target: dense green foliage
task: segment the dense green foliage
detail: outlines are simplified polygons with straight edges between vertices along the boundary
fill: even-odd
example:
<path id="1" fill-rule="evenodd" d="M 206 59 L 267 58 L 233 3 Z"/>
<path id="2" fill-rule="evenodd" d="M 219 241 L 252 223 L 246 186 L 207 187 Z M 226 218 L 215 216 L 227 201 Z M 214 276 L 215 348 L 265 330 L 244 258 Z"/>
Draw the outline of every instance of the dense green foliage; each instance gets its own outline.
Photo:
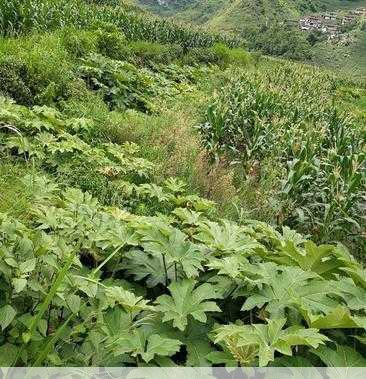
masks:
<path id="1" fill-rule="evenodd" d="M 265 181 L 271 173 L 266 171 L 266 161 L 280 173 L 277 184 L 278 192 L 275 196 L 277 222 L 285 224 L 312 235 L 324 242 L 358 238 L 362 240 L 365 227 L 364 206 L 366 183 L 366 143 L 364 126 L 360 126 L 360 121 L 340 111 L 336 103 L 337 89 L 340 85 L 335 78 L 301 66 L 295 71 L 291 66 L 281 62 L 281 70 L 275 63 L 255 75 L 251 73 L 232 80 L 219 93 L 207 110 L 206 123 L 201 126 L 201 131 L 205 145 L 215 159 L 229 159 L 240 166 L 244 164 L 245 176 L 253 175 L 252 166 L 256 166 L 254 174 L 259 181 Z M 319 96 L 324 97 L 319 105 Z"/>
<path id="2" fill-rule="evenodd" d="M 231 46 L 241 45 L 241 40 L 198 30 L 184 28 L 171 22 L 133 12 L 124 6 L 93 6 L 82 0 L 69 1 L 65 0 L 48 1 L 36 0 L 4 0 L 0 5 L 0 35 L 16 35 L 36 30 L 52 30 L 68 26 L 83 28 L 90 28 L 97 27 L 102 23 L 112 23 L 131 40 L 145 40 L 154 42 L 179 44 L 185 48 L 208 47 L 216 43 L 224 42 Z"/>
<path id="3" fill-rule="evenodd" d="M 330 331 L 334 328 L 365 329 L 366 311 L 363 300 L 366 294 L 366 283 L 362 268 L 342 246 L 316 245 L 286 227 L 280 234 L 264 223 L 247 222 L 241 225 L 214 217 L 213 204 L 198 197 L 185 194 L 184 183 L 170 178 L 162 187 L 150 182 L 137 184 L 129 179 L 131 173 L 147 179 L 152 165 L 136 156 L 137 146 L 130 144 L 119 146 L 109 143 L 93 146 L 85 141 L 93 125 L 83 119 L 66 119 L 50 108 L 39 107 L 29 110 L 2 99 L 1 118 L 6 127 L 2 135 L 5 151 L 34 168 L 20 181 L 29 194 L 30 209 L 27 220 L 21 221 L 10 214 L 1 214 L 1 281 L 2 293 L 0 310 L 2 365 L 134 365 L 144 362 L 163 366 L 177 363 L 191 366 L 212 364 L 243 365 L 276 363 L 274 351 L 287 355 L 293 355 L 293 346 L 306 346 L 297 353 L 316 363 L 315 354 L 326 361 L 318 347 L 328 342 L 333 355 L 338 353 L 330 347 L 338 340 Z M 41 167 L 52 175 L 76 154 L 87 159 L 93 159 L 95 174 L 101 173 L 114 182 L 124 183 L 125 195 L 137 198 L 139 202 L 158 202 L 161 214 L 153 216 L 139 216 L 116 207 L 104 207 L 88 194 L 77 189 L 60 187 L 51 178 L 37 174 L 36 167 Z M 252 326 L 245 325 L 242 321 L 250 317 Z M 352 349 L 347 354 L 357 354 Z"/>
<path id="4" fill-rule="evenodd" d="M 366 282 L 362 236 L 365 225 L 365 90 L 362 84 L 315 69 L 246 52 L 234 40 L 152 18 L 129 6 L 109 1 L 2 1 L 1 5 L 0 70 L 0 366 L 297 366 L 365 366 Z M 265 197 L 271 206 L 262 206 Z"/>

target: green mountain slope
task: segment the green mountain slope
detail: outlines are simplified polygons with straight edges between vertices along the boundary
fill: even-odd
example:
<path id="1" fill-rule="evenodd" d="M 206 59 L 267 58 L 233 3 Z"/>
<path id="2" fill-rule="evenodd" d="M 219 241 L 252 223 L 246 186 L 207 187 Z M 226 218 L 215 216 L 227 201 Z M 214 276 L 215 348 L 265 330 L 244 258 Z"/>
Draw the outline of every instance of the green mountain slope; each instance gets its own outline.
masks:
<path id="1" fill-rule="evenodd" d="M 186 0 L 182 1 L 174 0 L 135 0 L 138 4 L 155 13 L 162 15 L 168 15 L 176 17 L 182 20 L 201 24 L 203 22 L 214 28 L 222 30 L 245 30 L 248 23 L 277 21 L 292 18 L 298 17 L 303 14 L 341 8 L 352 8 L 366 6 L 366 0 L 263 0 L 259 1 L 253 0 L 233 0 L 229 1 L 221 0 Z"/>
<path id="2" fill-rule="evenodd" d="M 345 69 L 359 76 L 366 76 L 366 59 L 364 46 L 366 39 L 366 33 L 360 30 L 350 34 L 347 43 L 330 43 L 326 41 L 326 37 L 317 36 L 314 43 L 312 33 L 300 32 L 294 24 L 290 27 L 286 20 L 296 20 L 307 14 L 314 14 L 328 11 L 366 7 L 366 0 L 263 0 L 259 1 L 251 0 L 234 0 L 230 1 L 218 0 L 188 0 L 184 1 L 170 0 L 136 0 L 137 4 L 154 13 L 203 26 L 215 32 L 224 31 L 239 35 L 246 40 L 247 48 L 255 50 L 259 50 L 266 54 L 301 60 L 338 69 Z"/>
<path id="3" fill-rule="evenodd" d="M 220 1 L 220 7 L 212 16 L 208 23 L 209 26 L 215 29 L 238 31 L 245 31 L 251 24 L 263 24 L 271 22 L 281 21 L 288 18 L 294 18 L 305 12 L 313 12 L 321 8 L 318 0 L 305 1 L 301 0 L 274 0 L 276 1 L 264 0 L 259 2 L 251 0 L 235 0 L 229 3 Z M 197 14 L 199 9 L 203 9 L 203 14 L 207 8 L 208 1 L 196 3 L 192 8 Z M 191 13 L 191 9 L 186 9 L 182 16 L 188 19 Z M 202 21 L 199 16 L 196 20 L 193 16 L 193 21 Z"/>
<path id="4" fill-rule="evenodd" d="M 191 21 L 200 23 L 205 22 L 210 26 L 218 29 L 233 30 L 245 30 L 247 23 L 259 22 L 295 17 L 307 12 L 314 12 L 324 8 L 324 1 L 318 0 L 264 0 L 260 1 L 248 0 L 234 0 L 229 2 L 222 0 L 188 0 L 184 1 L 168 0 L 138 0 L 139 3 L 148 9 L 159 14 L 172 15 L 186 21 Z"/>

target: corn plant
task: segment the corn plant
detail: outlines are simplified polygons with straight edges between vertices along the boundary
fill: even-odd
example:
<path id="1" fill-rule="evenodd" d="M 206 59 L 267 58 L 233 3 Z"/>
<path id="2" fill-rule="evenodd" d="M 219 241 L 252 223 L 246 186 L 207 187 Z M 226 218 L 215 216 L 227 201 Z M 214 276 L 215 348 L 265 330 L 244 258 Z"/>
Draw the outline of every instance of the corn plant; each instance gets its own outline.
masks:
<path id="1" fill-rule="evenodd" d="M 117 6 L 110 4 L 96 4 L 100 2 L 92 2 L 80 0 L 49 0 L 45 1 L 39 0 L 3 0 L 0 5 L 0 35 L 17 35 L 39 30 L 53 30 L 69 26 L 80 28 L 96 28 L 104 23 L 113 24 L 125 34 L 129 40 L 144 40 L 162 43 L 180 44 L 185 50 L 197 47 L 205 47 L 212 46 L 216 43 L 224 43 L 230 47 L 243 46 L 243 41 L 238 38 L 220 34 L 209 33 L 199 29 L 186 28 L 168 20 L 141 15 L 130 6 L 121 4 Z"/>
<path id="2" fill-rule="evenodd" d="M 258 72 L 235 75 L 222 89 L 208 106 L 204 123 L 199 128 L 203 144 L 210 154 L 213 160 L 226 159 L 233 164 L 244 166 L 244 172 L 248 181 L 254 175 L 260 180 L 266 181 L 266 177 L 261 177 L 260 167 L 263 160 L 271 160 L 279 167 L 278 171 L 284 173 L 278 179 L 277 185 L 281 191 L 275 196 L 280 204 L 275 221 L 281 225 L 289 225 L 305 233 L 309 233 L 319 241 L 328 242 L 341 240 L 361 246 L 365 224 L 364 212 L 365 194 L 365 135 L 357 119 L 341 111 L 332 94 L 341 84 L 327 74 L 320 74 L 314 70 L 295 67 L 285 63 L 282 67 L 264 66 Z"/>

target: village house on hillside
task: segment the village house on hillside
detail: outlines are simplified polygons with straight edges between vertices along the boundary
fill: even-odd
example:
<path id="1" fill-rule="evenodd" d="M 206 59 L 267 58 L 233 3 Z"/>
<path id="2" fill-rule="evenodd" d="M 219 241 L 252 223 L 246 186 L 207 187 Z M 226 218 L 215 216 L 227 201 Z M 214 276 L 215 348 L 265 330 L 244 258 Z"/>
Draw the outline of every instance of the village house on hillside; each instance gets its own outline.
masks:
<path id="1" fill-rule="evenodd" d="M 316 30 L 327 34 L 329 39 L 334 39 L 342 37 L 342 27 L 351 24 L 355 22 L 362 17 L 366 16 L 366 8 L 359 8 L 348 12 L 342 16 L 340 13 L 333 12 L 323 13 L 318 15 L 314 15 L 306 16 L 302 18 L 298 21 L 298 25 L 300 30 L 307 31 L 312 31 Z"/>

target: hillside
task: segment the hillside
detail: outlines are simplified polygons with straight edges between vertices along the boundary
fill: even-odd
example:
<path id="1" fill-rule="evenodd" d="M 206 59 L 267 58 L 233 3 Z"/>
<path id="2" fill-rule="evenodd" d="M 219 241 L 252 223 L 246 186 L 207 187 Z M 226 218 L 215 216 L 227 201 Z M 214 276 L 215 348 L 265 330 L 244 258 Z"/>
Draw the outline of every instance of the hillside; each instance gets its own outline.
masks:
<path id="1" fill-rule="evenodd" d="M 169 15 L 188 21 L 198 23 L 205 22 L 210 26 L 225 30 L 231 30 L 240 31 L 246 28 L 246 24 L 254 21 L 283 21 L 284 19 L 295 18 L 303 14 L 312 13 L 326 10 L 355 8 L 365 6 L 366 0 L 312 0 L 308 1 L 302 0 L 264 0 L 259 2 L 251 0 L 234 0 L 229 2 L 221 0 L 187 0 L 183 1 L 171 0 L 136 0 L 137 3 L 150 10 L 158 14 Z"/>
<path id="2" fill-rule="evenodd" d="M 353 9 L 366 6 L 366 0 L 322 0 L 302 1 L 298 0 L 276 1 L 269 1 L 237 0 L 229 2 L 220 0 L 203 0 L 197 1 L 193 0 L 183 2 L 171 1 L 139 0 L 138 3 L 147 9 L 155 13 L 204 26 L 214 31 L 226 31 L 240 36 L 246 40 L 246 44 L 249 49 L 262 51 L 266 54 L 275 55 L 305 61 L 338 69 L 345 69 L 359 76 L 366 76 L 365 54 L 363 46 L 366 39 L 366 34 L 362 31 L 352 33 L 347 44 L 336 44 L 323 41 L 321 35 L 316 35 L 316 39 L 321 39 L 314 47 L 314 36 L 309 33 L 300 32 L 293 24 L 288 24 L 286 20 L 299 20 L 302 15 L 319 14 L 320 12 Z"/>
<path id="3" fill-rule="evenodd" d="M 228 369 L 229 377 L 235 368 L 276 367 L 293 367 L 333 367 L 366 366 L 366 247 L 365 233 L 366 163 L 366 84 L 350 75 L 292 61 L 248 52 L 241 37 L 178 24 L 137 9 L 133 3 L 110 0 L 3 0 L 0 6 L 0 372 L 8 377 L 7 367 L 50 368 L 48 374 L 55 375 L 55 367 L 76 367 L 78 378 L 86 367 L 98 368 L 98 376 L 107 374 L 103 367 L 126 368 L 165 367 L 148 376 L 142 371 L 128 373 L 130 378 L 181 375 L 166 370 L 173 367 L 205 367 L 207 376 L 217 376 L 218 366 Z"/>

